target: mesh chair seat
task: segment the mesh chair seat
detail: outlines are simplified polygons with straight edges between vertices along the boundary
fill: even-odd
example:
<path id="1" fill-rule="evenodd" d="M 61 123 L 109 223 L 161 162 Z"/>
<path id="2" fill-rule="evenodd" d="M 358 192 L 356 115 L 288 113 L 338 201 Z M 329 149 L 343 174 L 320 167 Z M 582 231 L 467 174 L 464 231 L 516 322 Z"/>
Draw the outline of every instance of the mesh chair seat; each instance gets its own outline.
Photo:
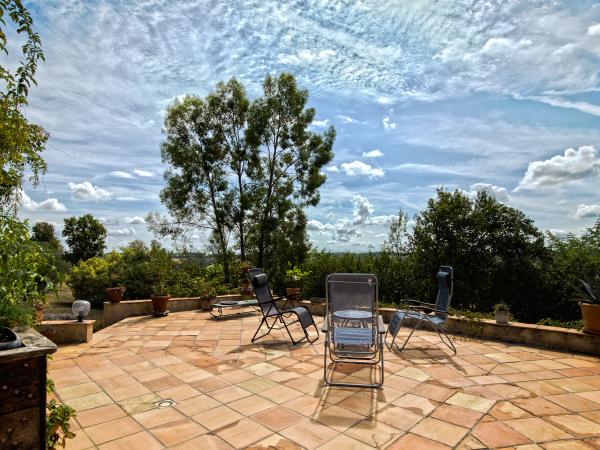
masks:
<path id="1" fill-rule="evenodd" d="M 333 335 L 332 342 L 336 345 L 358 345 L 363 346 L 367 345 L 370 346 L 375 344 L 375 338 L 371 329 L 366 328 L 344 327 L 336 327 L 333 331 Z"/>
<path id="2" fill-rule="evenodd" d="M 395 312 L 395 313 L 390 324 L 394 322 L 399 322 L 405 318 L 414 319 L 418 320 L 423 319 L 435 324 L 436 325 L 440 325 L 446 322 L 446 319 L 435 315 L 431 315 L 423 313 L 423 312 L 407 310 L 399 310 Z"/>

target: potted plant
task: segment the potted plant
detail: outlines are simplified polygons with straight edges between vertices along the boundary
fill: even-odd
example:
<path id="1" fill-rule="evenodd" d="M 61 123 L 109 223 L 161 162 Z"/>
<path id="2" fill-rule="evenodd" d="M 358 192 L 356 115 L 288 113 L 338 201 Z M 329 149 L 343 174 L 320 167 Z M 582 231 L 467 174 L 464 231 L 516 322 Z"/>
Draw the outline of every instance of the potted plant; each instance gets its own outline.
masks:
<path id="1" fill-rule="evenodd" d="M 499 303 L 494 306 L 494 311 L 496 323 L 504 325 L 508 325 L 509 313 L 509 306 L 504 303 Z"/>
<path id="2" fill-rule="evenodd" d="M 574 300 L 578 301 L 581 309 L 583 322 L 583 331 L 590 334 L 600 335 L 600 274 L 596 273 L 592 279 L 585 280 L 579 279 L 581 285 L 575 287 L 576 294 Z"/>
<path id="3" fill-rule="evenodd" d="M 108 288 L 106 290 L 108 300 L 112 303 L 120 303 L 123 297 L 123 295 L 125 291 L 125 287 L 119 286 L 118 287 L 114 287 Z"/>
<path id="4" fill-rule="evenodd" d="M 311 273 L 307 271 L 302 271 L 298 266 L 294 266 L 289 268 L 286 272 L 286 295 L 288 299 L 292 301 L 297 300 L 300 298 L 301 287 L 303 282 Z"/>
<path id="5" fill-rule="evenodd" d="M 240 264 L 239 279 L 238 277 L 239 291 L 240 295 L 245 296 L 253 296 L 254 294 L 248 274 L 249 270 L 253 267 L 252 263 L 243 260 Z"/>
<path id="6" fill-rule="evenodd" d="M 152 293 L 151 298 L 153 306 L 154 316 L 164 316 L 168 314 L 168 304 L 170 297 L 168 293 L 168 282 L 173 263 L 170 255 L 165 249 L 161 248 L 158 242 L 153 241 L 150 250 L 150 257 L 146 267 L 152 279 Z"/>

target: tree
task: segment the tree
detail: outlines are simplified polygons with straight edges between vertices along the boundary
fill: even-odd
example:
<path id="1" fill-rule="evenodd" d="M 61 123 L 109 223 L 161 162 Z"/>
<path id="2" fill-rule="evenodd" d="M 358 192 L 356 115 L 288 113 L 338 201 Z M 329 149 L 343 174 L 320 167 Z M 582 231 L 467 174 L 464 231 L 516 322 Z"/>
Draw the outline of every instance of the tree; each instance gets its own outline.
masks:
<path id="1" fill-rule="evenodd" d="M 106 230 L 102 224 L 90 214 L 87 214 L 82 216 L 65 218 L 64 223 L 65 225 L 62 234 L 69 248 L 67 255 L 68 260 L 75 264 L 80 261 L 84 261 L 93 257 L 102 255 L 105 248 Z"/>
<path id="2" fill-rule="evenodd" d="M 406 243 L 408 236 L 408 217 L 404 211 L 399 210 L 398 215 L 391 220 L 390 229 L 387 240 L 383 243 L 383 250 L 392 253 L 394 256 L 399 257 L 403 256 L 406 252 Z"/>
<path id="3" fill-rule="evenodd" d="M 512 312 L 521 319 L 537 320 L 541 311 L 549 311 L 552 295 L 545 288 L 545 270 L 548 266 L 550 254 L 545 246 L 543 235 L 522 212 L 501 203 L 487 193 L 480 191 L 474 201 L 459 191 L 452 193 L 438 190 L 437 198 L 428 200 L 428 208 L 418 216 L 413 233 L 409 240 L 409 254 L 415 279 L 423 281 L 416 287 L 424 298 L 435 298 L 434 274 L 440 264 L 453 265 L 455 272 L 455 296 L 453 300 L 453 307 L 485 312 L 491 311 L 495 303 L 503 302 L 510 305 Z"/>
<path id="4" fill-rule="evenodd" d="M 47 222 L 37 222 L 32 228 L 32 240 L 42 244 L 46 244 L 50 249 L 58 250 L 60 246 L 60 243 L 56 237 L 55 234 L 54 226 Z"/>
<path id="5" fill-rule="evenodd" d="M 301 216 L 296 212 L 307 206 L 316 206 L 320 199 L 318 189 L 326 180 L 326 176 L 321 172 L 322 167 L 331 161 L 333 157 L 332 149 L 336 131 L 331 127 L 322 135 L 308 131 L 315 115 L 315 109 L 306 107 L 309 92 L 297 88 L 295 79 L 292 74 L 283 73 L 276 77 L 267 76 L 263 85 L 263 96 L 255 100 L 250 107 L 247 139 L 253 147 L 255 164 L 251 166 L 249 174 L 253 184 L 252 196 L 255 201 L 252 209 L 254 239 L 257 263 L 268 270 L 274 268 L 274 258 L 278 255 L 275 236 L 278 230 L 286 227 L 285 222 Z M 297 251 L 307 246 L 305 237 Z"/>
<path id="6" fill-rule="evenodd" d="M 46 165 L 40 154 L 44 149 L 48 134 L 40 127 L 27 121 L 22 112 L 23 106 L 27 104 L 27 97 L 31 83 L 36 84 L 35 77 L 38 60 L 44 60 L 39 34 L 33 31 L 33 19 L 20 0 L 0 0 L 0 52 L 8 54 L 5 16 L 15 25 L 17 34 L 26 34 L 26 39 L 22 47 L 23 59 L 15 71 L 0 65 L 0 150 L 0 212 L 14 212 L 17 203 L 20 199 L 21 188 L 26 170 L 31 172 L 31 182 L 35 185 L 39 180 L 39 176 L 46 172 Z"/>
<path id="7" fill-rule="evenodd" d="M 170 165 L 164 175 L 167 184 L 160 194 L 161 200 L 168 209 L 174 221 L 154 214 L 148 217 L 152 229 L 163 236 L 180 237 L 190 230 L 196 228 L 211 230 L 211 241 L 224 268 L 226 281 L 230 278 L 229 236 L 232 228 L 232 204 L 234 195 L 228 183 L 227 177 L 228 173 L 225 148 L 222 144 L 223 138 L 220 127 L 216 125 L 215 103 L 195 96 L 187 96 L 181 101 L 175 101 L 167 110 L 164 125 L 165 140 L 161 145 L 162 161 Z"/>

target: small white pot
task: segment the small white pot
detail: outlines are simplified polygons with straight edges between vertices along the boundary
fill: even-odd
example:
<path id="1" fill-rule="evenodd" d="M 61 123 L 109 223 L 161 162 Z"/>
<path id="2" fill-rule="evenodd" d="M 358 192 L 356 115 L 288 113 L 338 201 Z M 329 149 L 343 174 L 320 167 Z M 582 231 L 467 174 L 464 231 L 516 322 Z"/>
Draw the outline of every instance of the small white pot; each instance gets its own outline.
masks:
<path id="1" fill-rule="evenodd" d="M 509 315 L 509 311 L 499 311 L 495 312 L 495 319 L 496 323 L 504 325 L 508 324 Z"/>

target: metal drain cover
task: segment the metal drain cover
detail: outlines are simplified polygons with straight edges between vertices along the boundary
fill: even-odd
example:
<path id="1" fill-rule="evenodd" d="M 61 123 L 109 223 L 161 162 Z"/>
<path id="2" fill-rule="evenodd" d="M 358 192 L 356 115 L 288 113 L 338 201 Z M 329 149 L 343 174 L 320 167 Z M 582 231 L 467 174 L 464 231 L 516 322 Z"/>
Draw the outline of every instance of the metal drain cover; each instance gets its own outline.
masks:
<path id="1" fill-rule="evenodd" d="M 175 405 L 177 403 L 176 402 L 170 399 L 166 399 L 155 403 L 155 406 L 160 409 L 162 409 L 170 407 Z"/>

